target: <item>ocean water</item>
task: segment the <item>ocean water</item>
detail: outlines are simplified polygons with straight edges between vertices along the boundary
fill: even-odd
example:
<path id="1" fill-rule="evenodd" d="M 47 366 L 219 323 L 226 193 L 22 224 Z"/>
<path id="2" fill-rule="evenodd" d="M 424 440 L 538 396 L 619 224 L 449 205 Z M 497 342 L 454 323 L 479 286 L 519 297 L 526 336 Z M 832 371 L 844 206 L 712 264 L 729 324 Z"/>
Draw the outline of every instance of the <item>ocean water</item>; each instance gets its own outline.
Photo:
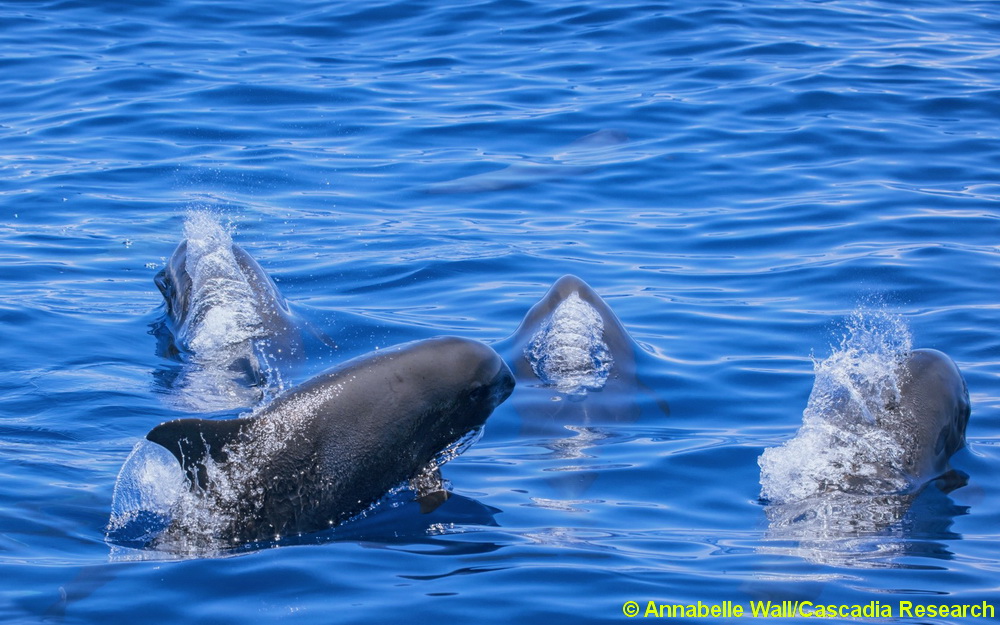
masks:
<path id="1" fill-rule="evenodd" d="M 454 2 L 62 2 L 11 2 L 0 7 L 0 619 L 7 622 L 595 623 L 628 621 L 623 605 L 674 604 L 805 600 L 817 605 L 888 604 L 899 622 L 970 623 L 976 618 L 900 616 L 896 606 L 1000 604 L 1000 348 L 996 281 L 1000 242 L 1000 7 L 992 1 L 584 2 L 505 0 Z M 450 333 L 500 345 L 559 276 L 577 274 L 603 297 L 641 348 L 633 391 L 602 399 L 613 416 L 598 423 L 549 419 L 550 406 L 577 400 L 523 385 L 490 417 L 480 438 L 441 470 L 453 497 L 427 515 L 401 490 L 361 517 L 331 530 L 230 552 L 170 555 L 107 540 L 116 479 L 137 442 L 157 423 L 194 414 L 235 415 L 244 409 L 212 403 L 216 387 L 185 384 L 191 364 L 169 350 L 163 300 L 153 281 L 183 237 L 209 235 L 193 214 L 219 226 L 271 275 L 295 314 L 325 339 L 282 376 L 275 393 L 356 355 L 410 340 Z M 799 484 L 762 479 L 761 456 L 797 438 L 818 372 L 828 374 L 848 351 L 867 363 L 908 346 L 941 349 L 960 366 L 972 403 L 966 445 L 950 462 L 964 477 L 898 497 L 818 504 L 791 518 L 762 496 L 762 485 L 792 493 Z M 743 616 L 723 621 L 791 621 Z"/>

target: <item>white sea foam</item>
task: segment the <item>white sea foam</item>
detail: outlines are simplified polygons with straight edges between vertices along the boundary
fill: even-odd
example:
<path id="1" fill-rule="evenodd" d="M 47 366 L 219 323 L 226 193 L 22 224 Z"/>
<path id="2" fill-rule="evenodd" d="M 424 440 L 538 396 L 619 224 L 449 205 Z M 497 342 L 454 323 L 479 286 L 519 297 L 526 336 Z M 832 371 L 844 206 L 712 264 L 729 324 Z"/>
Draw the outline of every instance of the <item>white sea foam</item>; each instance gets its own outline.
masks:
<path id="1" fill-rule="evenodd" d="M 191 281 L 190 310 L 185 322 L 178 332 L 182 341 L 203 360 L 225 358 L 226 351 L 251 339 L 265 336 L 263 322 L 254 305 L 255 296 L 232 251 L 233 242 L 231 236 L 222 226 L 217 218 L 206 212 L 199 211 L 188 214 L 184 227 L 184 235 L 187 242 L 186 269 Z"/>
<path id="2" fill-rule="evenodd" d="M 535 334 L 525 348 L 525 355 L 539 379 L 563 393 L 576 394 L 603 388 L 613 364 L 611 353 L 603 337 L 604 328 L 602 319 L 598 311 L 574 292 L 554 309 L 544 324 Z"/>
<path id="3" fill-rule="evenodd" d="M 901 492 L 909 486 L 902 468 L 904 450 L 885 423 L 887 409 L 899 404 L 899 368 L 911 348 L 911 335 L 901 317 L 881 312 L 856 312 L 849 320 L 840 344 L 827 359 L 815 362 L 816 379 L 803 418 L 803 423 L 795 437 L 778 447 L 766 449 L 758 460 L 761 471 L 761 497 L 774 504 L 800 501 L 818 494 L 834 492 L 876 495 Z"/>

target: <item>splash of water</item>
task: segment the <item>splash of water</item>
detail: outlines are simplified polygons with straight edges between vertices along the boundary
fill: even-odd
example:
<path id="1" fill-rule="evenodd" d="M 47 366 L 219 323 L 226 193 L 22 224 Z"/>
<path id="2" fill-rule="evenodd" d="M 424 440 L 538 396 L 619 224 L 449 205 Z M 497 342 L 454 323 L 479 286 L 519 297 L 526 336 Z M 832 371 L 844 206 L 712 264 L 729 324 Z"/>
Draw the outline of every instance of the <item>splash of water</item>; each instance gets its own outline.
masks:
<path id="1" fill-rule="evenodd" d="M 573 293 L 556 307 L 542 328 L 537 331 L 525 348 L 525 355 L 537 377 L 561 392 L 572 395 L 603 388 L 613 364 L 611 353 L 603 338 L 604 327 L 602 318 L 595 308 L 580 298 L 578 293 Z"/>
<path id="2" fill-rule="evenodd" d="M 816 378 L 803 418 L 803 423 L 795 437 L 778 447 L 766 449 L 758 460 L 761 471 L 761 497 L 774 504 L 801 501 L 811 496 L 833 492 L 873 495 L 901 492 L 910 487 L 902 469 L 905 451 L 886 425 L 891 409 L 899 404 L 900 366 L 913 346 L 909 329 L 901 317 L 882 311 L 869 312 L 859 311 L 850 316 L 840 343 L 828 358 L 814 363 Z"/>
<path id="3" fill-rule="evenodd" d="M 187 242 L 186 270 L 191 280 L 190 311 L 183 325 L 178 330 L 178 338 L 204 361 L 225 359 L 228 351 L 252 339 L 266 336 L 263 321 L 253 305 L 255 296 L 232 251 L 233 243 L 230 233 L 226 231 L 216 217 L 204 211 L 189 212 L 184 225 L 184 235 Z"/>
<path id="4" fill-rule="evenodd" d="M 159 534 L 169 523 L 176 505 L 187 489 L 186 480 L 176 459 L 165 448 L 142 439 L 137 443 L 121 468 L 113 490 L 111 514 L 106 530 L 108 539 L 115 542 L 142 546 Z"/>

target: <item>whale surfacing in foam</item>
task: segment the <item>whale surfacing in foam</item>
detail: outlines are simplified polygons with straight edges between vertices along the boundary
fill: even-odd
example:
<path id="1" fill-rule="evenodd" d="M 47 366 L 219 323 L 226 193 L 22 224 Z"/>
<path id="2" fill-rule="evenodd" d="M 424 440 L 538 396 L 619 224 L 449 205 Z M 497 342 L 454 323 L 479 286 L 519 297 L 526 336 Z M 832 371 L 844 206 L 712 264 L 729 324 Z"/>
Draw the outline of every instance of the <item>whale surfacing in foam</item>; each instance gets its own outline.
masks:
<path id="1" fill-rule="evenodd" d="M 268 387 L 281 389 L 281 367 L 291 359 L 299 356 L 303 348 L 303 336 L 298 322 L 271 278 L 243 248 L 236 244 L 215 217 L 203 212 L 188 214 L 185 224 L 185 237 L 154 281 L 164 298 L 173 345 L 170 351 L 176 350 L 186 363 L 173 385 L 175 401 L 184 408 L 203 412 L 249 406 L 258 402 Z"/>
<path id="2" fill-rule="evenodd" d="M 525 356 L 536 376 L 547 384 L 564 393 L 578 393 L 587 390 L 600 390 L 606 383 L 614 361 L 604 337 L 604 323 L 600 314 L 593 306 L 582 299 L 578 292 L 574 291 L 554 309 L 542 327 L 537 330 L 525 347 Z"/>
<path id="3" fill-rule="evenodd" d="M 637 378 L 637 363 L 645 354 L 600 295 L 581 279 L 571 274 L 558 279 L 528 312 L 515 332 L 495 346 L 507 360 L 519 384 L 513 403 L 521 417 L 519 437 L 549 449 L 560 464 L 546 467 L 548 480 L 561 496 L 577 497 L 598 479 L 602 469 L 594 467 L 590 448 L 615 442 L 618 425 L 637 421 L 647 407 L 658 417 L 669 413 L 668 405 Z"/>
<path id="4" fill-rule="evenodd" d="M 514 334 L 502 343 L 504 352 L 508 354 L 518 380 L 540 387 L 548 388 L 569 396 L 581 396 L 589 392 L 599 392 L 634 383 L 636 355 L 638 348 L 612 310 L 590 286 L 576 276 L 567 275 L 557 280 L 537 304 L 531 308 Z"/>
<path id="5" fill-rule="evenodd" d="M 777 503 L 837 492 L 865 495 L 903 494 L 916 491 L 927 482 L 947 472 L 949 458 L 963 446 L 970 405 L 965 382 L 953 361 L 940 351 L 928 349 L 914 349 L 902 357 L 892 377 L 897 387 L 887 389 L 870 416 L 855 408 L 855 402 L 844 398 L 835 398 L 844 405 L 833 404 L 830 412 L 806 419 L 796 437 L 779 447 L 766 450 L 759 461 L 762 471 L 762 497 Z"/>
<path id="6" fill-rule="evenodd" d="M 488 345 L 466 339 L 443 337 L 401 345 L 362 356 L 315 377 L 281 395 L 249 417 L 222 420 L 184 419 L 163 423 L 149 432 L 146 438 L 171 452 L 186 474 L 190 488 L 172 507 L 173 520 L 155 545 L 165 551 L 190 551 L 230 547 L 330 528 L 366 510 L 393 488 L 426 474 L 428 464 L 445 462 L 455 452 L 443 454 L 470 432 L 475 431 L 512 390 L 515 382 L 506 364 Z"/>
<path id="7" fill-rule="evenodd" d="M 884 317 L 872 323 L 855 323 L 844 343 L 829 358 L 816 363 L 816 380 L 798 433 L 782 445 L 766 449 L 759 458 L 761 491 L 771 538 L 800 540 L 796 552 L 811 560 L 845 562 L 858 558 L 854 545 L 859 537 L 876 541 L 881 554 L 906 550 L 905 542 L 878 539 L 888 528 L 897 527 L 920 495 L 945 497 L 947 492 L 965 484 L 967 476 L 950 468 L 949 459 L 965 445 L 965 432 L 970 414 L 969 394 L 962 374 L 949 356 L 934 349 L 911 349 L 909 334 L 899 319 Z M 932 481 L 935 487 L 928 492 L 925 488 Z"/>

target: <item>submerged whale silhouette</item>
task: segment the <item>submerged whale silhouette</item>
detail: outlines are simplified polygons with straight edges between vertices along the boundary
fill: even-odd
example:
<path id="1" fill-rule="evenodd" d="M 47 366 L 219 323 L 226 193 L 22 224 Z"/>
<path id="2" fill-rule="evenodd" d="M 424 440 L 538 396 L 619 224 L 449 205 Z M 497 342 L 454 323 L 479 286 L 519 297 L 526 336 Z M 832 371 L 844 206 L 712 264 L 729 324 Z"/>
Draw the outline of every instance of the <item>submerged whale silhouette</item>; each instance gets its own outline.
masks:
<path id="1" fill-rule="evenodd" d="M 227 547 L 329 528 L 365 510 L 394 487 L 422 472 L 433 461 L 444 461 L 441 452 L 478 427 L 511 392 L 515 382 L 506 364 L 490 347 L 475 341 L 448 336 L 405 344 L 359 357 L 320 375 L 283 394 L 249 417 L 225 420 L 183 419 L 160 424 L 145 437 L 172 452 L 188 476 L 191 492 L 178 511 L 162 543 L 176 546 L 220 542 Z"/>
<path id="2" fill-rule="evenodd" d="M 512 164 L 505 168 L 448 181 L 430 184 L 423 188 L 425 192 L 433 194 L 450 194 L 486 192 L 520 188 L 543 182 L 591 172 L 603 163 L 592 161 L 592 156 L 599 155 L 601 150 L 627 142 L 628 138 L 625 133 L 617 130 L 605 129 L 590 134 L 578 139 L 551 156 L 544 162 L 525 161 Z"/>

